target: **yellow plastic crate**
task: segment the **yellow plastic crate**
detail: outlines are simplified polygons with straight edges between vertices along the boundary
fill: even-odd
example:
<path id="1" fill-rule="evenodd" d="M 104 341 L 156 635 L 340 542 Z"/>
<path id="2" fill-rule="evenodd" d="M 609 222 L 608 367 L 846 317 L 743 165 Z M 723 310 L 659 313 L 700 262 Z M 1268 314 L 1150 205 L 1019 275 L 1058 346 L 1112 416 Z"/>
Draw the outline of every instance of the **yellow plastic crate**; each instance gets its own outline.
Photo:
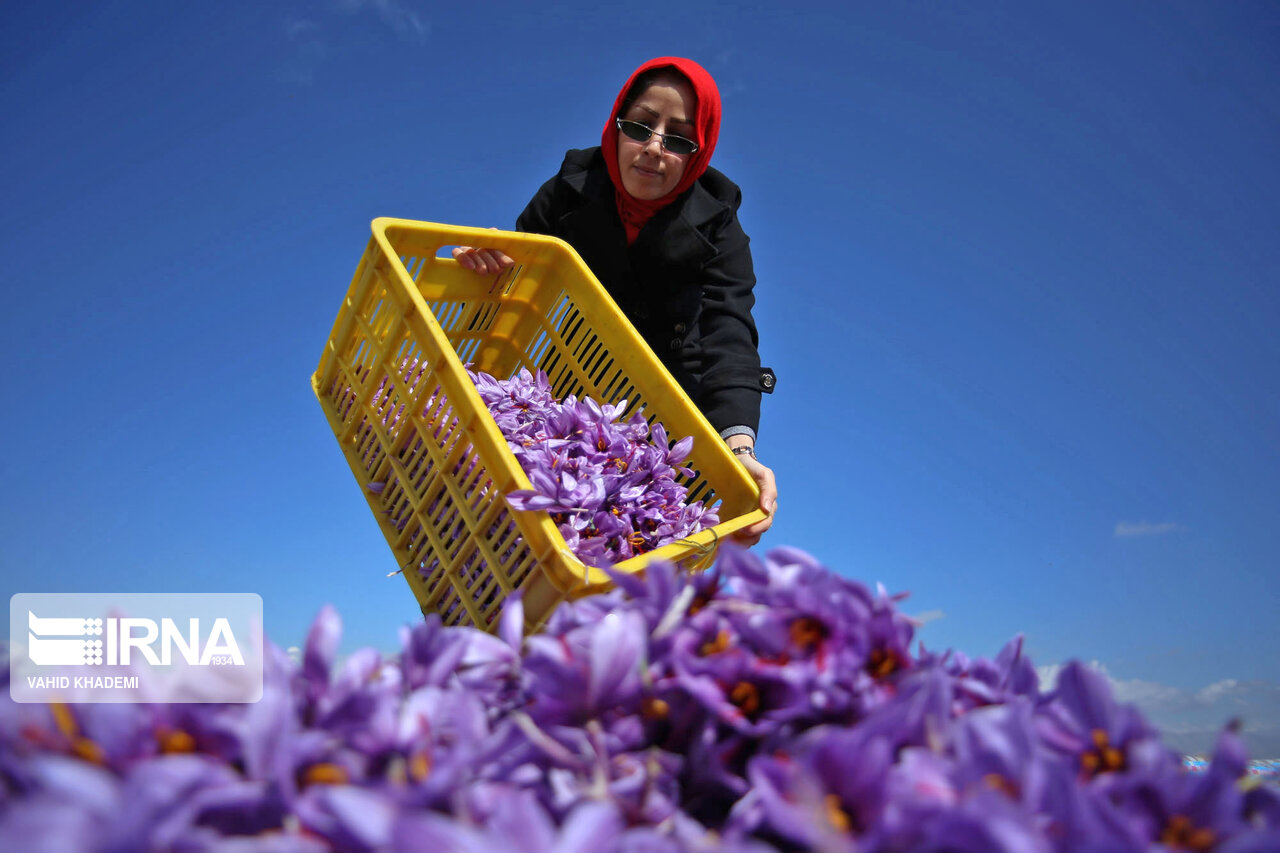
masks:
<path id="1" fill-rule="evenodd" d="M 503 495 L 532 487 L 464 369 L 464 364 L 504 380 L 522 369 L 546 371 L 558 400 L 572 393 L 609 403 L 628 400 L 624 419 L 641 407 L 650 422 L 662 422 L 673 440 L 693 435 L 692 477 L 681 477 L 691 500 L 720 501 L 718 526 L 618 564 L 616 570 L 639 573 L 651 559 L 668 559 L 696 569 L 710 565 L 719 539 L 761 519 L 758 487 L 569 245 L 553 237 L 379 218 L 311 382 L 356 479 L 424 614 L 438 611 L 447 624 L 493 628 L 507 594 L 523 588 L 527 627 L 538 628 L 561 601 L 610 588 L 607 574 L 576 559 L 546 511 L 512 511 Z M 498 276 L 482 276 L 465 269 L 440 249 L 456 245 L 487 245 L 504 251 L 518 263 Z M 385 482 L 380 494 L 368 486 Z"/>

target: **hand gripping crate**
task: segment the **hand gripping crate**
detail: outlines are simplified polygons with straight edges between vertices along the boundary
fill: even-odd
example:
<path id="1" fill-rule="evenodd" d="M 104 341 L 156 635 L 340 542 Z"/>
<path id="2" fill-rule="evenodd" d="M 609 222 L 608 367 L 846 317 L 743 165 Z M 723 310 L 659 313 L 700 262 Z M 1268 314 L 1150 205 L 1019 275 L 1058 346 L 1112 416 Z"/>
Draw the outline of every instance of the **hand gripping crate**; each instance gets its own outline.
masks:
<path id="1" fill-rule="evenodd" d="M 758 487 L 569 245 L 553 237 L 380 218 L 338 315 L 311 383 L 356 479 L 424 614 L 438 611 L 446 624 L 494 628 L 507 595 L 521 588 L 528 627 L 538 628 L 561 601 L 610 588 L 607 574 L 576 559 L 546 511 L 512 511 L 503 495 L 532 487 L 463 366 L 505 379 L 524 369 L 547 372 L 557 399 L 573 394 L 606 403 L 628 400 L 625 419 L 641 408 L 650 422 L 662 422 L 672 440 L 692 435 L 691 477 L 681 477 L 691 500 L 719 501 L 719 525 L 614 566 L 622 572 L 640 572 L 651 559 L 666 559 L 697 569 L 710 565 L 719 539 L 761 519 Z M 517 265 L 494 277 L 466 270 L 440 249 L 455 245 L 487 245 L 509 254 Z"/>

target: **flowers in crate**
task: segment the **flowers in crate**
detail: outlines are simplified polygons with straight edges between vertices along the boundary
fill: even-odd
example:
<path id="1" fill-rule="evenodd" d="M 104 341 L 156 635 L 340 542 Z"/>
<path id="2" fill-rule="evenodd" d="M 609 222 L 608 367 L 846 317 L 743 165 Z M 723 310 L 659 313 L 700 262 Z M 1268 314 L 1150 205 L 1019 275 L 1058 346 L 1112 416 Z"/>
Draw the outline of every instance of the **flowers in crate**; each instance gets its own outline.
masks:
<path id="1" fill-rule="evenodd" d="M 298 661 L 270 648 L 262 701 L 251 705 L 18 705 L 0 696 L 0 849 L 360 850 L 847 851 L 1269 851 L 1280 849 L 1280 794 L 1246 772 L 1246 755 L 1233 728 L 1224 729 L 1206 771 L 1189 773 L 1136 710 L 1116 702 L 1104 677 L 1077 663 L 1064 667 L 1054 688 L 1044 692 L 1017 639 L 992 660 L 910 649 L 914 630 L 892 596 L 834 575 L 801 550 L 775 549 L 762 559 L 728 545 L 712 570 L 692 577 L 663 562 L 650 565 L 643 577 L 618 574 L 616 590 L 560 606 L 542 632 L 525 638 L 519 597 L 509 599 L 496 636 L 468 628 L 444 628 L 436 616 L 403 631 L 397 656 L 363 650 L 337 661 L 341 623 L 336 609 L 322 608 Z"/>
<path id="2" fill-rule="evenodd" d="M 677 477 L 693 475 L 684 465 L 693 446 L 692 436 L 671 444 L 661 423 L 649 424 L 641 411 L 624 421 L 618 420 L 627 407 L 626 400 L 610 405 L 571 395 L 557 402 L 545 373 L 523 370 L 508 380 L 499 380 L 482 372 L 469 372 L 482 398 L 534 488 L 506 495 L 513 509 L 548 511 L 570 548 L 585 564 L 610 565 L 685 537 L 718 523 L 716 511 L 697 501 L 687 502 L 688 490 Z"/>
<path id="3" fill-rule="evenodd" d="M 694 473 L 684 465 L 693 447 L 692 436 L 672 443 L 661 423 L 650 425 L 641 411 L 624 421 L 618 420 L 627 407 L 626 400 L 610 405 L 572 395 L 557 401 L 545 372 L 531 373 L 524 369 L 506 381 L 468 368 L 469 376 L 534 488 L 505 496 L 515 510 L 547 510 L 575 556 L 589 565 L 608 566 L 684 538 L 719 522 L 716 507 L 688 499 L 688 488 L 679 480 Z M 423 437 L 411 432 L 398 441 L 400 458 L 414 484 L 420 484 L 433 473 Z M 394 525 L 402 530 L 411 518 L 412 505 L 402 500 L 393 476 L 367 483 L 368 490 L 383 497 Z M 431 440 L 443 443 L 459 426 L 450 406 L 442 405 L 436 391 L 424 405 L 424 417 L 437 426 Z M 388 430 L 397 429 L 405 406 L 394 401 L 390 382 L 385 376 L 372 397 L 381 425 Z M 404 359 L 400 365 L 403 381 L 411 389 L 426 378 L 425 369 L 416 359 Z M 441 496 L 444 506 L 431 505 L 435 514 L 452 508 L 451 497 Z M 365 465 L 376 470 L 379 457 L 371 448 Z"/>

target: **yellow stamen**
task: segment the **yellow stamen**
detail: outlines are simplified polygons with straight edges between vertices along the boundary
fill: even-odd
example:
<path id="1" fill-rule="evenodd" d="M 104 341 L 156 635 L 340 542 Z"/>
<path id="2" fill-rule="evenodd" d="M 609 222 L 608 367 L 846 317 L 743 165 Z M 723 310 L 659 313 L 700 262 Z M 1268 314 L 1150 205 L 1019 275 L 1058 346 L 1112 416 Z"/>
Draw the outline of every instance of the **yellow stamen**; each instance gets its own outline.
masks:
<path id="1" fill-rule="evenodd" d="M 988 787 L 1001 792 L 1013 799 L 1017 799 L 1019 795 L 1018 789 L 1015 783 L 1002 774 L 996 773 L 988 773 L 983 777 L 983 781 Z"/>
<path id="2" fill-rule="evenodd" d="M 191 753 L 196 751 L 196 743 L 193 736 L 182 730 L 156 732 L 161 752 L 167 754 Z"/>
<path id="3" fill-rule="evenodd" d="M 729 633 L 726 629 L 721 629 L 714 640 L 706 643 L 699 649 L 702 656 L 708 656 L 725 651 L 730 647 L 731 641 L 731 637 Z"/>
<path id="4" fill-rule="evenodd" d="M 1101 729 L 1093 729 L 1090 737 L 1095 748 L 1086 750 L 1080 756 L 1081 769 L 1090 777 L 1104 772 L 1123 770 L 1127 765 L 1127 758 L 1123 749 L 1112 745 L 1105 730 Z"/>
<path id="5" fill-rule="evenodd" d="M 1216 845 L 1216 837 L 1212 830 L 1205 828 L 1198 828 L 1192 832 L 1187 841 L 1187 846 L 1194 851 L 1209 851 Z"/>
<path id="6" fill-rule="evenodd" d="M 105 751 L 97 744 L 88 738 L 76 737 L 72 745 L 72 753 L 77 757 L 88 762 L 100 765 L 105 765 L 106 761 Z"/>
<path id="7" fill-rule="evenodd" d="M 789 626 L 789 633 L 792 643 L 802 649 L 809 650 L 819 645 L 825 637 L 826 633 L 824 626 L 816 620 L 810 617 L 799 617 L 791 622 Z"/>
<path id="8" fill-rule="evenodd" d="M 836 830 L 846 834 L 851 828 L 851 822 L 847 813 L 843 808 L 839 797 L 835 794 L 827 794 L 824 799 L 824 803 L 827 819 Z"/>
<path id="9" fill-rule="evenodd" d="M 328 762 L 324 762 L 310 765 L 303 774 L 303 786 L 314 784 L 329 784 L 338 785 L 345 784 L 350 780 L 347 773 L 341 766 Z"/>
<path id="10" fill-rule="evenodd" d="M 643 701 L 641 711 L 642 715 L 647 719 L 665 719 L 669 713 L 669 703 L 657 697 L 648 697 Z"/>
<path id="11" fill-rule="evenodd" d="M 1205 828 L 1196 828 L 1187 815 L 1177 814 L 1169 818 L 1161 833 L 1160 840 L 1161 844 L 1171 849 L 1195 851 L 1193 853 L 1200 853 L 1211 850 L 1216 842 L 1216 837 L 1212 830 Z"/>
<path id="12" fill-rule="evenodd" d="M 417 753 L 410 759 L 409 766 L 409 774 L 413 781 L 420 782 L 427 778 L 431 769 L 431 763 L 430 756 L 425 753 Z"/>
<path id="13" fill-rule="evenodd" d="M 760 708 L 760 697 L 758 688 L 753 684 L 744 681 L 736 684 L 732 689 L 729 697 L 731 702 L 741 710 L 748 717 L 752 717 Z"/>
<path id="14" fill-rule="evenodd" d="M 72 754 L 81 759 L 95 764 L 105 765 L 106 761 L 105 751 L 93 741 L 80 735 L 73 713 L 67 704 L 55 702 L 50 704 L 50 710 L 53 716 L 55 725 L 59 732 L 70 741 L 70 750 Z"/>
<path id="15" fill-rule="evenodd" d="M 899 669 L 900 663 L 896 654 L 891 651 L 876 647 L 869 655 L 867 669 L 872 676 L 878 679 L 884 679 Z"/>
<path id="16" fill-rule="evenodd" d="M 53 716 L 56 727 L 63 735 L 69 738 L 75 738 L 78 734 L 78 727 L 77 727 L 69 706 L 64 703 L 51 703 L 50 710 Z"/>

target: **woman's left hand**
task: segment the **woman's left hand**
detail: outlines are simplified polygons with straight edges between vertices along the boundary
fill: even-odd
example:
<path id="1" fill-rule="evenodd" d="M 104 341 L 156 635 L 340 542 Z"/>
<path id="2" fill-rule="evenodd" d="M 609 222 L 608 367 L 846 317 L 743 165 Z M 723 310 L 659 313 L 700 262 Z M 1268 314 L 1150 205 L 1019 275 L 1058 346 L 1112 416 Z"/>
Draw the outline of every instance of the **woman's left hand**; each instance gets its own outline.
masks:
<path id="1" fill-rule="evenodd" d="M 515 261 L 504 253 L 495 249 L 481 247 L 459 246 L 452 249 L 451 253 L 453 258 L 463 267 L 483 275 L 497 274 L 514 265 Z M 493 226 L 488 230 L 499 230 Z"/>
<path id="2" fill-rule="evenodd" d="M 776 509 L 777 491 L 774 471 L 760 463 L 754 456 L 742 455 L 737 457 L 760 486 L 760 509 L 767 514 L 766 518 L 733 534 L 733 540 L 748 548 L 757 543 L 765 531 L 771 527 Z"/>
<path id="3" fill-rule="evenodd" d="M 495 249 L 460 246 L 452 249 L 452 256 L 463 267 L 483 275 L 497 274 L 515 264 L 514 260 L 500 251 Z"/>

